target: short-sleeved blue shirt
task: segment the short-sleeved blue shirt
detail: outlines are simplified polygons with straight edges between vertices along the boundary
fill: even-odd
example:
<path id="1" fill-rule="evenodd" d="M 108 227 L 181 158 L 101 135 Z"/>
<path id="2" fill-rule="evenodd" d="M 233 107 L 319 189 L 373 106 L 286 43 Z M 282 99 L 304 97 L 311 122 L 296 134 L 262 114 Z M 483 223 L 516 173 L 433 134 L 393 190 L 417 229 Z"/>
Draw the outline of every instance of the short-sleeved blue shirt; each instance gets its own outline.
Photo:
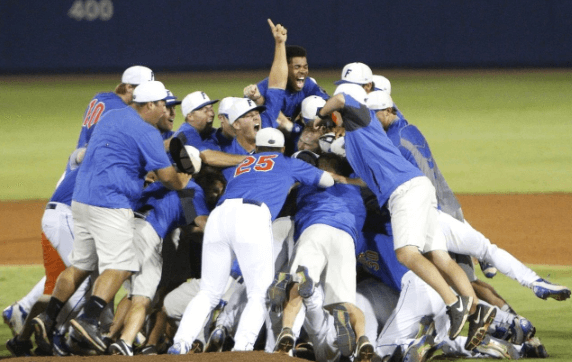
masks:
<path id="1" fill-rule="evenodd" d="M 73 200 L 90 205 L 109 208 L 133 208 L 141 196 L 145 175 L 150 171 L 161 169 L 172 166 L 165 152 L 162 138 L 158 129 L 145 122 L 131 106 L 111 111 L 101 119 L 89 142 L 84 159 L 78 173 L 73 196 Z"/>
<path id="2" fill-rule="evenodd" d="M 236 167 L 232 176 L 227 185 L 226 191 L 219 201 L 219 206 L 227 199 L 243 198 L 266 204 L 270 210 L 273 221 L 277 217 L 284 203 L 292 185 L 297 182 L 317 186 L 324 171 L 310 165 L 303 161 L 285 157 L 282 153 L 264 152 L 249 156 L 240 164 Z"/>
<path id="3" fill-rule="evenodd" d="M 113 92 L 97 93 L 89 104 L 84 114 L 84 119 L 77 145 L 77 148 L 84 147 L 88 144 L 96 125 L 103 116 L 108 112 L 115 109 L 125 108 L 127 105 L 118 95 Z"/>
<path id="4" fill-rule="evenodd" d="M 374 111 L 370 111 L 365 105 L 361 104 L 349 95 L 344 94 L 345 100 L 345 106 L 341 113 L 346 131 L 345 140 L 346 157 L 355 172 L 368 186 L 375 194 L 381 207 L 385 204 L 389 197 L 398 186 L 415 177 L 423 176 L 422 172 L 405 159 L 387 136 L 376 116 Z"/>

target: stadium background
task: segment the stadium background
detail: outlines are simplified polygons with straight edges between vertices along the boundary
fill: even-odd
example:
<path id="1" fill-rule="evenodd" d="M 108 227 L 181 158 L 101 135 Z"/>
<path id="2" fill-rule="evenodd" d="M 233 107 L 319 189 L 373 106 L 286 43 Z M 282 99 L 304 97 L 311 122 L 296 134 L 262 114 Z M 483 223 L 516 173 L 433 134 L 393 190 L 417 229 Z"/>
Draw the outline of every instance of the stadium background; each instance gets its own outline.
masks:
<path id="1" fill-rule="evenodd" d="M 544 267 L 537 264 L 572 265 L 572 247 L 568 241 L 572 230 L 572 183 L 572 152 L 569 142 L 572 129 L 570 118 L 572 43 L 572 3 L 554 1 L 406 2 L 366 1 L 289 1 L 161 1 L 71 0 L 54 2 L 5 0 L 0 3 L 0 139 L 3 158 L 0 171 L 0 219 L 2 224 L 0 242 L 0 264 L 41 264 L 40 221 L 44 206 L 62 170 L 62 164 L 74 145 L 86 102 L 98 91 L 113 89 L 126 65 L 145 64 L 180 97 L 199 88 L 215 98 L 238 93 L 244 85 L 257 81 L 267 74 L 272 58 L 272 42 L 265 19 L 271 18 L 289 28 L 289 43 L 307 47 L 311 73 L 330 93 L 344 63 L 363 61 L 393 81 L 394 97 L 409 119 L 425 132 L 445 176 L 458 192 L 469 221 L 491 239 L 555 281 L 572 286 L 571 267 Z M 517 309 L 536 323 L 550 353 L 558 360 L 567 360 L 572 350 L 565 342 L 572 334 L 568 303 L 543 303 L 510 281 L 497 277 L 493 284 L 505 293 Z M 42 273 L 40 266 L 0 266 L 0 303 L 4 307 L 25 294 Z M 9 332 L 2 324 L 0 334 L 5 340 Z M 7 353 L 2 344 L 0 356 Z M 178 113 L 176 126 L 182 121 Z"/>

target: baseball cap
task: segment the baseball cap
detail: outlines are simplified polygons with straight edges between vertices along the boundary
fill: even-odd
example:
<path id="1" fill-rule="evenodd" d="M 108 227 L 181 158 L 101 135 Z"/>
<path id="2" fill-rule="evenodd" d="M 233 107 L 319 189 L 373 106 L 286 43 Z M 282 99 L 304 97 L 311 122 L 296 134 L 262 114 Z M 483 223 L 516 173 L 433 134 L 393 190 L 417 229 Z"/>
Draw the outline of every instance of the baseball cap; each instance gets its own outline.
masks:
<path id="1" fill-rule="evenodd" d="M 235 97 L 226 97 L 221 100 L 219 105 L 218 108 L 218 114 L 222 114 L 226 116 L 228 119 L 230 109 L 235 101 L 243 98 Z"/>
<path id="2" fill-rule="evenodd" d="M 122 83 L 126 84 L 130 84 L 137 85 L 150 81 L 154 81 L 154 75 L 153 71 L 149 68 L 142 66 L 137 65 L 127 68 L 124 72 L 122 76 Z"/>
<path id="3" fill-rule="evenodd" d="M 317 161 L 319 157 L 318 155 L 311 151 L 307 150 L 300 150 L 302 151 L 298 151 L 293 154 L 292 154 L 291 158 L 296 158 L 306 162 L 314 166 L 317 166 Z"/>
<path id="4" fill-rule="evenodd" d="M 152 102 L 162 100 L 166 100 L 168 94 L 162 82 L 158 81 L 149 81 L 141 84 L 136 87 L 133 92 L 133 102 L 137 103 L 141 103 Z"/>
<path id="5" fill-rule="evenodd" d="M 183 172 L 189 174 L 196 174 L 200 171 L 202 163 L 200 156 L 200 151 L 196 148 L 189 145 L 185 145 L 181 139 L 177 137 L 173 137 L 169 145 L 169 152 L 175 163 L 179 172 Z"/>
<path id="6" fill-rule="evenodd" d="M 166 99 L 166 105 L 169 106 L 179 105 L 183 102 L 177 100 L 177 97 L 173 95 L 173 94 L 170 90 L 166 90 L 168 95 Z"/>
<path id="7" fill-rule="evenodd" d="M 357 62 L 346 64 L 346 66 L 343 69 L 341 75 L 341 80 L 340 80 L 333 83 L 337 85 L 346 83 L 361 84 L 361 85 L 369 83 L 373 81 L 373 76 L 370 67 L 363 63 Z"/>
<path id="8" fill-rule="evenodd" d="M 182 104 L 182 111 L 184 118 L 193 111 L 201 108 L 208 105 L 213 104 L 218 102 L 218 100 L 211 100 L 206 93 L 201 91 L 197 91 L 187 95 L 183 100 L 181 104 Z"/>
<path id="9" fill-rule="evenodd" d="M 228 111 L 229 124 L 230 122 L 231 126 L 235 121 L 243 116 L 250 111 L 257 110 L 261 113 L 266 110 L 266 106 L 259 106 L 253 101 L 247 98 L 236 98 Z M 275 146 L 278 147 L 283 147 L 281 146 Z"/>
<path id="10" fill-rule="evenodd" d="M 330 152 L 330 148 L 332 144 L 335 139 L 335 134 L 334 132 L 330 132 L 324 134 L 319 137 L 319 145 L 321 149 L 324 153 Z"/>
<path id="11" fill-rule="evenodd" d="M 343 135 L 337 139 L 333 141 L 330 147 L 330 152 L 331 152 L 343 157 L 346 157 L 345 143 L 345 139 Z"/>
<path id="12" fill-rule="evenodd" d="M 368 108 L 376 111 L 385 109 L 393 107 L 393 101 L 391 97 L 388 92 L 382 91 L 376 91 L 369 93 L 366 100 L 366 104 Z"/>
<path id="13" fill-rule="evenodd" d="M 333 94 L 336 95 L 342 93 L 350 96 L 360 103 L 366 104 L 366 100 L 367 94 L 363 87 L 359 85 L 350 83 L 345 83 L 338 86 Z"/>
<path id="14" fill-rule="evenodd" d="M 391 94 L 391 84 L 388 78 L 385 77 L 380 75 L 373 75 L 374 89 L 374 90 L 378 90 L 388 92 L 386 93 Z"/>
<path id="15" fill-rule="evenodd" d="M 322 98 L 318 96 L 309 96 L 304 99 L 301 105 L 301 109 L 302 117 L 305 123 L 312 121 L 316 117 L 318 110 L 322 108 L 325 105 L 326 101 Z"/>
<path id="16" fill-rule="evenodd" d="M 264 128 L 257 132 L 255 140 L 256 146 L 278 147 L 276 148 L 284 147 L 284 136 L 282 132 L 274 128 L 268 127 Z"/>

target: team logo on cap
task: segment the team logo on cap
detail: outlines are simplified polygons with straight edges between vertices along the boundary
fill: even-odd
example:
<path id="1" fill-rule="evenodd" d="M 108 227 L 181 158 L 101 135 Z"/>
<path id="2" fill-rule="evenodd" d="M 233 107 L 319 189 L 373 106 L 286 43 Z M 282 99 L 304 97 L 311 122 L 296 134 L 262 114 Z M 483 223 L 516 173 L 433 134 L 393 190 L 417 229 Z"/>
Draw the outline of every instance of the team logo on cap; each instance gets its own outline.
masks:
<path id="1" fill-rule="evenodd" d="M 345 71 L 347 72 L 344 74 L 344 78 L 348 78 L 347 77 L 352 70 L 353 69 L 349 68 Z"/>

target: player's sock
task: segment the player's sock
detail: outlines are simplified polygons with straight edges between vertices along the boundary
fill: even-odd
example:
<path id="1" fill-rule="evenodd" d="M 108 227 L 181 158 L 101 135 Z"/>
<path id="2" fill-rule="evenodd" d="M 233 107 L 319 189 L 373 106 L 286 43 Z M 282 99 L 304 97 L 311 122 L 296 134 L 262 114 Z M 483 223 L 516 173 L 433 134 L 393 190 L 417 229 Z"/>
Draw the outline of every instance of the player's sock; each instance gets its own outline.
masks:
<path id="1" fill-rule="evenodd" d="M 61 301 L 54 297 L 51 297 L 47 307 L 46 308 L 46 314 L 49 319 L 53 321 L 55 321 L 57 317 L 62 309 L 65 303 Z"/>
<path id="2" fill-rule="evenodd" d="M 84 317 L 93 320 L 98 320 L 103 310 L 107 304 L 104 300 L 96 296 L 91 296 L 85 305 L 84 312 Z"/>

